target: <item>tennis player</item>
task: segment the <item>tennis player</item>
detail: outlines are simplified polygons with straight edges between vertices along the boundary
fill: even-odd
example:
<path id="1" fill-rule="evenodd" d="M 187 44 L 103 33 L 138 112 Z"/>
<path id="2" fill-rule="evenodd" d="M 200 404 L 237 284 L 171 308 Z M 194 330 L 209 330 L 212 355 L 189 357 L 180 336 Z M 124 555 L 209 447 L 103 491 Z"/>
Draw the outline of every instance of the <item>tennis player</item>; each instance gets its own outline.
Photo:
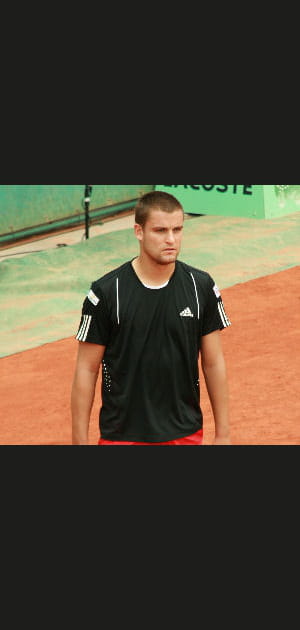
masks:
<path id="1" fill-rule="evenodd" d="M 213 413 L 215 429 L 213 445 L 231 445 L 230 435 L 226 365 L 221 345 L 220 331 L 230 325 L 219 290 L 210 274 L 178 260 L 183 235 L 184 211 L 179 201 L 167 192 L 153 191 L 142 196 L 136 204 L 134 232 L 139 243 L 139 255 L 93 282 L 83 304 L 82 313 L 77 334 L 78 352 L 71 396 L 72 426 L 72 444 L 77 445 L 88 445 L 90 416 L 95 394 L 96 381 L 102 368 L 102 396 L 99 415 L 99 445 L 201 445 L 203 440 L 203 416 L 200 404 L 200 363 L 202 369 Z"/>

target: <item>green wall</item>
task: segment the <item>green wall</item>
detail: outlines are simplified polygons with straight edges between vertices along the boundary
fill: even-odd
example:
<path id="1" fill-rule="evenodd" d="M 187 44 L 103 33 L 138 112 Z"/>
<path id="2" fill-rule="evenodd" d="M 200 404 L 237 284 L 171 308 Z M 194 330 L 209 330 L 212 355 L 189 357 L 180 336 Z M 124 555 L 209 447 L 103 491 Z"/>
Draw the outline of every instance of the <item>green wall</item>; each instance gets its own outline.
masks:
<path id="1" fill-rule="evenodd" d="M 90 206 L 90 219 L 115 213 L 133 207 L 134 203 L 142 194 L 156 188 L 172 193 L 182 202 L 185 212 L 193 214 L 262 218 L 273 218 L 293 213 L 300 209 L 300 185 L 148 185 L 93 185 Z M 56 229 L 75 226 L 83 223 L 85 215 L 84 204 L 85 185 L 0 185 L 0 245 L 33 235 L 44 233 Z"/>
<path id="2" fill-rule="evenodd" d="M 300 207 L 300 185 L 287 185 L 283 186 L 275 185 L 156 185 L 156 189 L 171 193 L 179 199 L 187 213 L 194 214 L 245 217 L 261 219 L 287 215 L 298 211 Z"/>
<path id="3" fill-rule="evenodd" d="M 0 185 L 0 242 L 10 240 L 18 236 L 25 236 L 27 232 L 39 233 L 61 225 L 70 225 L 82 222 L 84 218 L 84 199 L 85 185 Z M 108 214 L 125 208 L 142 194 L 154 189 L 154 185 L 93 185 L 90 206 L 90 216 L 96 213 L 97 209 L 101 209 L 100 215 Z"/>

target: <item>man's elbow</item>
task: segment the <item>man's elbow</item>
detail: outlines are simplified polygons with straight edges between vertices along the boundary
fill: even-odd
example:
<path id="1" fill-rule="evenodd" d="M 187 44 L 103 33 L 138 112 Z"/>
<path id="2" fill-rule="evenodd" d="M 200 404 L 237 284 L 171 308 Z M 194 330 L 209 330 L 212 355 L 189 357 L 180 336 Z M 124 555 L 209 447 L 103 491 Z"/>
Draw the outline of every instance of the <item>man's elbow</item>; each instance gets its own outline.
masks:
<path id="1" fill-rule="evenodd" d="M 201 362 L 201 366 L 204 373 L 217 372 L 226 372 L 225 360 L 223 355 L 221 353 L 220 355 L 213 357 L 206 358 L 202 358 Z"/>

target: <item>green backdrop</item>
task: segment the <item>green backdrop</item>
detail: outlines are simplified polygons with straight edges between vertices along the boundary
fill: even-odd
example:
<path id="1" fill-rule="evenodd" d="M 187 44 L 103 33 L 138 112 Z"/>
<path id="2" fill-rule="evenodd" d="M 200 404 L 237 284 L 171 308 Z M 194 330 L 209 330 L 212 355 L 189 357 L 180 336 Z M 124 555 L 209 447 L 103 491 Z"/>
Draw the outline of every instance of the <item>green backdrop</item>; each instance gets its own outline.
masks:
<path id="1" fill-rule="evenodd" d="M 9 241 L 16 238 L 48 231 L 54 228 L 67 227 L 83 221 L 85 216 L 84 201 L 85 185 L 0 185 L 0 243 Z M 130 207 L 140 195 L 154 189 L 154 185 L 93 185 L 90 206 L 90 216 L 101 216 Z"/>
<path id="2" fill-rule="evenodd" d="M 89 211 L 91 220 L 131 208 L 142 194 L 156 188 L 172 193 L 182 202 L 185 212 L 191 214 L 263 218 L 275 218 L 297 212 L 300 207 L 300 185 L 93 185 Z M 82 223 L 85 217 L 84 200 L 85 185 L 0 185 L 0 246 L 19 239 L 44 233 L 56 229 L 73 227 Z"/>
<path id="3" fill-rule="evenodd" d="M 179 199 L 186 213 L 211 215 L 262 218 L 273 218 L 286 215 L 298 211 L 300 207 L 300 185 L 156 185 L 156 189 L 169 192 Z"/>

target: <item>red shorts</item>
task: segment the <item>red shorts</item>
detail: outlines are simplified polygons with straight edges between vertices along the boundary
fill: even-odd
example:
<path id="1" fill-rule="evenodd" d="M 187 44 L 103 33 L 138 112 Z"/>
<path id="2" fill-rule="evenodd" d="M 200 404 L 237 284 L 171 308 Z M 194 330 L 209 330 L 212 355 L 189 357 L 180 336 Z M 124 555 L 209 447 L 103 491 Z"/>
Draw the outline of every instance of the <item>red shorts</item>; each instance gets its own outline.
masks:
<path id="1" fill-rule="evenodd" d="M 178 439 L 165 442 L 157 442 L 153 443 L 145 442 L 120 441 L 113 441 L 100 438 L 98 442 L 99 445 L 155 445 L 153 446 L 160 445 L 201 445 L 203 441 L 203 430 L 200 430 L 195 433 L 191 435 Z"/>

